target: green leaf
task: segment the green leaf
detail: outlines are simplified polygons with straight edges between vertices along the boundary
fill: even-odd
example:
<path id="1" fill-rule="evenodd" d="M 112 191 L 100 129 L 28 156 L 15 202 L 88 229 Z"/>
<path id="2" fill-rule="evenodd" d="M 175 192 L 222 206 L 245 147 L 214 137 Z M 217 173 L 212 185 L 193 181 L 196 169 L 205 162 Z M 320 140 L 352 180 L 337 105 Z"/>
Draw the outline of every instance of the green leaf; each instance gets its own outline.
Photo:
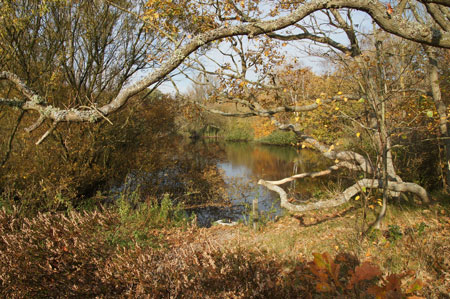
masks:
<path id="1" fill-rule="evenodd" d="M 364 98 L 360 98 L 358 102 L 360 103 L 364 103 L 365 101 L 365 99 Z"/>
<path id="2" fill-rule="evenodd" d="M 314 258 L 314 262 L 316 266 L 320 269 L 324 269 L 323 270 L 327 269 L 327 264 L 322 254 L 318 253 L 313 253 Z"/>
<path id="3" fill-rule="evenodd" d="M 424 285 L 424 284 L 421 280 L 417 279 L 408 287 L 406 292 L 407 294 L 412 293 L 413 293 L 422 289 Z"/>
<path id="4" fill-rule="evenodd" d="M 433 118 L 433 113 L 430 109 L 429 111 L 427 111 L 426 115 L 431 118 L 432 116 Z"/>

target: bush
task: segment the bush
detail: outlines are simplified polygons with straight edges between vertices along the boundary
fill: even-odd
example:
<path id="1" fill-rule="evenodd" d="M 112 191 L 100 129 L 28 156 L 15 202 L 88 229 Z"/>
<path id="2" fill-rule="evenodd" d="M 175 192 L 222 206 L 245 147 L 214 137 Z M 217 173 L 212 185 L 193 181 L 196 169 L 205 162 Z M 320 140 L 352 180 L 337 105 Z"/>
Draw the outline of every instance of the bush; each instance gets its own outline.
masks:
<path id="1" fill-rule="evenodd" d="M 245 124 L 233 123 L 230 128 L 229 127 L 227 131 L 225 134 L 225 140 L 230 141 L 249 141 L 253 140 L 253 129 L 250 127 L 243 125 Z"/>
<path id="2" fill-rule="evenodd" d="M 119 220 L 115 226 L 108 230 L 105 230 L 106 236 L 111 246 L 132 247 L 136 245 L 143 247 L 149 246 L 156 248 L 161 247 L 160 233 L 159 229 L 165 228 L 182 227 L 186 227 L 190 221 L 181 204 L 174 206 L 167 193 L 163 198 L 159 204 L 156 199 L 149 199 L 144 202 L 139 202 L 137 190 L 130 195 L 122 194 L 118 199 L 114 208 L 118 215 Z"/>
<path id="3" fill-rule="evenodd" d="M 261 138 L 257 140 L 259 142 L 264 144 L 283 145 L 290 145 L 295 144 L 297 143 L 297 139 L 295 133 L 288 131 L 275 130 L 269 135 Z"/>
<path id="4" fill-rule="evenodd" d="M 34 144 L 35 140 L 28 135 L 22 128 L 30 125 L 34 119 L 24 119 L 14 143 L 13 150 L 6 164 L 0 168 L 0 195 L 4 205 L 19 204 L 30 215 L 40 212 L 67 210 L 72 207 L 77 209 L 95 196 L 98 191 L 108 190 L 110 186 L 122 181 L 129 171 L 137 168 L 147 172 L 155 172 L 167 168 L 174 163 L 167 149 L 174 149 L 175 129 L 174 119 L 177 113 L 172 101 L 166 98 L 156 99 L 148 99 L 144 104 L 139 103 L 142 97 L 131 98 L 130 105 L 117 114 L 112 115 L 110 119 L 116 126 L 110 126 L 106 121 L 93 124 L 71 124 L 61 123 L 55 131 L 38 147 Z M 0 144 L 6 144 L 8 135 L 0 133 Z M 0 119 L 0 126 L 8 127 L 5 119 Z M 28 157 L 25 164 L 23 157 Z M 0 153 L 0 161 L 4 154 Z"/>

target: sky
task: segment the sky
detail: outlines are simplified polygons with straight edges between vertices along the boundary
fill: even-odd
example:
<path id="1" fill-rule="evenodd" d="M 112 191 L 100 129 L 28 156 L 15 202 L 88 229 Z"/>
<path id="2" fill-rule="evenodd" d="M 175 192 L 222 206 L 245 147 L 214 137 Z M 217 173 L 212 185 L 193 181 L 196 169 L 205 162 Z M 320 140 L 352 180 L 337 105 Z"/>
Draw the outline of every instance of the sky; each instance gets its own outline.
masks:
<path id="1" fill-rule="evenodd" d="M 304 50 L 307 46 L 314 50 L 324 50 L 324 47 L 315 46 L 309 41 L 298 41 L 294 42 L 289 42 L 287 46 L 282 48 L 287 57 L 291 57 L 291 61 L 297 59 L 301 67 L 308 67 L 318 74 L 323 74 L 330 71 L 330 64 L 323 58 L 307 54 L 308 53 Z M 359 32 L 368 33 L 372 28 L 372 21 L 369 15 L 363 12 L 353 12 L 352 14 L 354 24 L 357 24 Z M 177 85 L 178 90 L 182 93 L 187 92 L 193 83 L 181 75 L 180 75 L 173 78 Z M 348 41 L 345 35 L 341 32 L 333 32 L 329 35 L 335 40 L 348 46 Z M 159 88 L 159 90 L 165 93 L 175 94 L 175 90 L 171 82 L 165 82 Z M 216 50 L 207 53 L 218 62 L 224 63 L 230 60 L 226 58 Z M 323 14 L 319 12 L 316 16 L 319 23 L 325 23 L 325 18 Z M 217 67 L 211 63 L 205 63 L 206 67 L 213 70 Z M 230 45 L 224 42 L 221 47 L 222 51 L 226 50 Z M 251 76 L 256 76 L 256 74 L 252 74 L 249 79 L 255 79 Z"/>

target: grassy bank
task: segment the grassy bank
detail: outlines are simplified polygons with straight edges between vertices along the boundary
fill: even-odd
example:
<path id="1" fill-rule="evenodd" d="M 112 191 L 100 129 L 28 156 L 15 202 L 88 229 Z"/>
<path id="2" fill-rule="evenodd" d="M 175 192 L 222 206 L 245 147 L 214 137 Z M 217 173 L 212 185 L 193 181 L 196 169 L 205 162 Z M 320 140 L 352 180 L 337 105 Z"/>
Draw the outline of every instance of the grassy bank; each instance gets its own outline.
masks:
<path id="1" fill-rule="evenodd" d="M 222 138 L 223 136 L 226 141 L 252 141 L 258 143 L 270 145 L 294 145 L 298 142 L 294 132 L 288 131 L 274 130 L 269 134 L 265 136 L 256 139 L 253 129 L 249 124 L 245 123 L 240 123 L 240 124 L 229 126 L 226 129 L 222 134 Z"/>
<path id="2" fill-rule="evenodd" d="M 297 139 L 295 133 L 288 131 L 274 130 L 276 131 L 274 131 L 268 135 L 263 137 L 256 140 L 258 143 L 274 145 L 294 145 L 297 143 Z"/>

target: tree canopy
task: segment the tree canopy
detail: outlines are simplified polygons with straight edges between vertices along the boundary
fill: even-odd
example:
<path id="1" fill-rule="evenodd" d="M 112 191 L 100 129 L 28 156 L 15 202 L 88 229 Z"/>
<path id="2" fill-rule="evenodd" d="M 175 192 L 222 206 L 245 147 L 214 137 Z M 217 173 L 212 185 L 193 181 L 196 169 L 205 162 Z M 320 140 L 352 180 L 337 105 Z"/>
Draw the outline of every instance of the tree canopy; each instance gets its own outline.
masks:
<path id="1" fill-rule="evenodd" d="M 208 100 L 230 101 L 247 108 L 243 113 L 232 113 L 213 109 L 195 99 L 196 105 L 217 114 L 236 117 L 263 116 L 279 129 L 294 131 L 301 142 L 308 144 L 336 163 L 325 174 L 341 167 L 364 173 L 365 177 L 344 192 L 339 202 L 346 201 L 364 188 L 383 188 L 385 204 L 388 194 L 394 196 L 400 192 L 412 192 L 428 203 L 428 194 L 419 184 L 403 182 L 396 172 L 392 156 L 393 139 L 407 118 L 395 118 L 393 113 L 413 96 L 430 93 L 438 115 L 445 156 L 446 186 L 450 177 L 450 152 L 447 106 L 439 87 L 439 54 L 450 48 L 449 0 L 396 1 L 392 2 L 367 0 L 253 1 L 191 1 L 164 0 L 136 1 L 7 1 L 0 3 L 1 98 L 0 105 L 21 110 L 18 123 L 22 120 L 24 113 L 30 113 L 36 120 L 26 131 L 31 132 L 47 122 L 52 123 L 36 143 L 42 143 L 60 123 L 85 122 L 111 122 L 110 116 L 125 107 L 132 97 L 171 79 L 174 74 L 186 74 L 193 70 L 204 75 L 201 84 L 212 86 L 207 93 Z M 377 154 L 373 156 L 339 148 L 331 141 L 324 142 L 308 134 L 300 122 L 298 113 L 320 110 L 330 106 L 333 112 L 358 124 L 357 139 L 364 130 Z M 329 82 L 314 90 L 304 86 L 305 75 L 309 76 L 309 85 L 314 84 L 311 75 L 294 63 L 290 65 L 281 48 L 301 40 L 328 47 L 324 54 L 336 65 L 343 81 L 357 84 L 337 84 L 332 92 Z M 360 30 L 354 20 L 356 12 L 363 13 L 373 21 L 373 27 L 369 33 Z M 212 50 L 228 59 L 228 63 L 217 63 L 217 69 L 210 70 L 204 60 Z M 346 102 L 357 102 L 364 105 L 345 110 Z M 434 112 L 428 106 L 426 111 L 415 111 L 432 117 Z M 417 85 L 421 75 L 428 78 L 428 84 Z M 14 137 L 18 125 L 14 125 L 10 140 Z M 336 37 L 336 32 L 344 36 L 346 41 Z M 303 88 L 296 86 L 301 76 Z M 297 113 L 292 120 L 286 113 Z M 319 174 L 303 174 L 299 176 L 315 176 Z M 296 101 L 301 95 L 303 102 Z"/>

